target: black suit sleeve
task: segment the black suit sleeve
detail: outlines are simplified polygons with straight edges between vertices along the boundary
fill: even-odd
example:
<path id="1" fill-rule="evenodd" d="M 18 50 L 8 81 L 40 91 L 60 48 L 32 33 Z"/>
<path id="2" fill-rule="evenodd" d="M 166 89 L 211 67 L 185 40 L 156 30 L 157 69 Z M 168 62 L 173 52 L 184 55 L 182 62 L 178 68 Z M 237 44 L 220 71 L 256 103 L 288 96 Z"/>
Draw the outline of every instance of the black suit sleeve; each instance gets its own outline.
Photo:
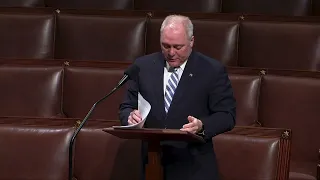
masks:
<path id="1" fill-rule="evenodd" d="M 138 109 L 138 93 L 139 91 L 138 84 L 136 81 L 130 80 L 127 83 L 127 89 L 125 93 L 124 101 L 120 104 L 119 111 L 119 116 L 121 123 L 121 125 L 128 125 L 128 117 L 130 113 L 131 112 L 136 109 Z"/>
<path id="2" fill-rule="evenodd" d="M 202 118 L 201 119 L 204 125 L 205 131 L 205 139 L 210 139 L 214 136 L 227 131 L 231 130 L 235 126 L 236 110 L 236 102 L 233 94 L 233 90 L 227 73 L 224 66 L 220 66 L 219 70 L 214 79 L 212 79 L 211 84 L 209 95 L 209 108 L 211 112 L 210 116 Z"/>

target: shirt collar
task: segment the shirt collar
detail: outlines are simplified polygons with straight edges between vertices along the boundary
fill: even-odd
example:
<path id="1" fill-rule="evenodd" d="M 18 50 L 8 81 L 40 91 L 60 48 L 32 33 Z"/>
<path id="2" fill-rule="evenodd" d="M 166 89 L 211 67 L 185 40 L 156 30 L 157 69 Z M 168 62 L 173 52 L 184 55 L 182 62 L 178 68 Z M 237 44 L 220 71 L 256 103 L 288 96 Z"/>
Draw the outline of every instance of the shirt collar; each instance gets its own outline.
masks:
<path id="1" fill-rule="evenodd" d="M 188 60 L 188 59 L 184 62 L 182 62 L 184 63 L 180 65 L 180 67 L 183 73 L 185 67 Z M 166 67 L 169 72 L 170 67 L 169 63 L 166 61 Z"/>

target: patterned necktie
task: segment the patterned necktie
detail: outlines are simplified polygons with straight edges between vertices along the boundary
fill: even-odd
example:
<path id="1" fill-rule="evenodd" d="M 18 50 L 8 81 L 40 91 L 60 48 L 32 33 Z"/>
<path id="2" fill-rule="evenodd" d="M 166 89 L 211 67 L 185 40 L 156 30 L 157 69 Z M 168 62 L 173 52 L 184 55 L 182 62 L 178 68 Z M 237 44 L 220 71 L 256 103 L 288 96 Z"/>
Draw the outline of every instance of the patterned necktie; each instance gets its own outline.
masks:
<path id="1" fill-rule="evenodd" d="M 176 89 L 179 81 L 178 70 L 178 68 L 174 68 L 174 69 L 167 83 L 165 93 L 164 102 L 166 114 L 168 111 L 171 103 Z"/>

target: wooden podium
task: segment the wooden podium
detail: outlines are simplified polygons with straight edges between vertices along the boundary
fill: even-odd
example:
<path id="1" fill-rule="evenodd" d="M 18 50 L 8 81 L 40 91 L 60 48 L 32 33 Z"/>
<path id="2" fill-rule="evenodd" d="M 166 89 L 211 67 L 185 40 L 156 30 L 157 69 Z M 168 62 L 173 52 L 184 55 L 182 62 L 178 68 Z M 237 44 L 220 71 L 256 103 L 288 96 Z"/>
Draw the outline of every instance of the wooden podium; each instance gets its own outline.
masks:
<path id="1" fill-rule="evenodd" d="M 168 140 L 173 141 L 181 141 L 196 142 L 200 142 L 198 143 L 204 142 L 203 138 L 194 134 L 178 130 L 172 129 L 153 129 L 149 128 L 135 129 L 109 128 L 106 128 L 102 130 L 122 139 L 139 139 L 148 142 L 148 163 L 146 166 L 146 180 L 163 180 L 163 172 L 161 164 L 160 153 L 161 149 L 160 145 L 160 141 L 164 141 Z"/>

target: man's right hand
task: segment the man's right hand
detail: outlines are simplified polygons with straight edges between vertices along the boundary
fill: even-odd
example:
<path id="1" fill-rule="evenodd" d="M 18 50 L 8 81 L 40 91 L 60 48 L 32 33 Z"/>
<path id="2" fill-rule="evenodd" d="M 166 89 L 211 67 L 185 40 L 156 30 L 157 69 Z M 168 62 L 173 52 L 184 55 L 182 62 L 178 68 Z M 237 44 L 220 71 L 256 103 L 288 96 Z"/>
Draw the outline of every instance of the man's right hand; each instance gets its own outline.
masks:
<path id="1" fill-rule="evenodd" d="M 128 125 L 131 125 L 136 124 L 142 121 L 142 119 L 139 111 L 138 110 L 134 110 L 129 114 L 128 121 Z"/>

